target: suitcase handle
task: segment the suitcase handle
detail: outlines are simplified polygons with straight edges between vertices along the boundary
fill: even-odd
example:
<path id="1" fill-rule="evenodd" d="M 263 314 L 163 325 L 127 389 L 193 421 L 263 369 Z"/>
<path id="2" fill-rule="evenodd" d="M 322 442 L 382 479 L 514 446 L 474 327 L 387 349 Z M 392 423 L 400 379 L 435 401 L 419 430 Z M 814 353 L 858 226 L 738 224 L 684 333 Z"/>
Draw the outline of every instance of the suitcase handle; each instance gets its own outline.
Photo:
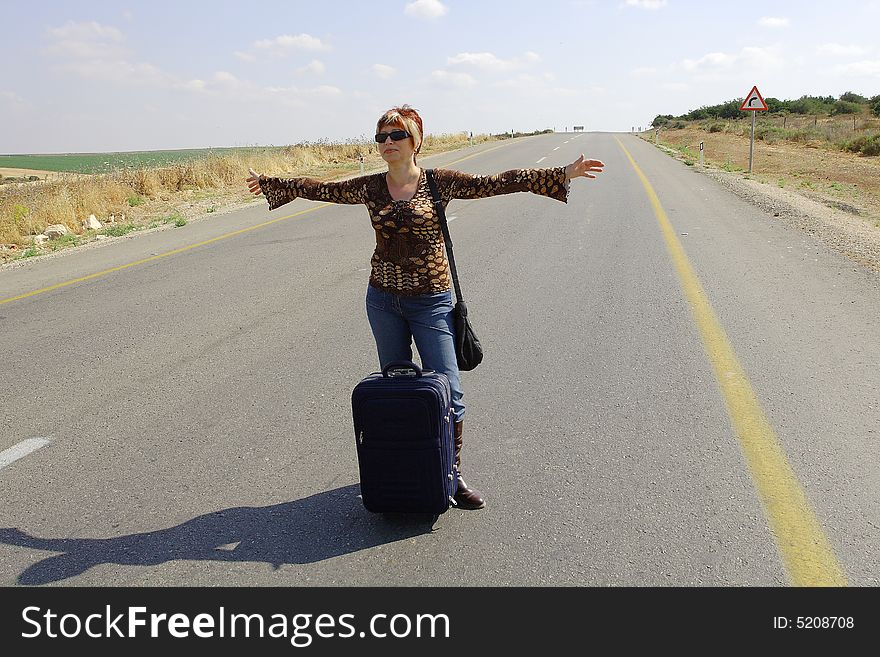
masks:
<path id="1" fill-rule="evenodd" d="M 416 364 L 410 361 L 393 361 L 385 366 L 382 370 L 383 377 L 398 376 L 421 377 L 424 371 Z M 401 372 L 397 374 L 391 374 L 392 370 L 409 370 L 412 372 Z"/>

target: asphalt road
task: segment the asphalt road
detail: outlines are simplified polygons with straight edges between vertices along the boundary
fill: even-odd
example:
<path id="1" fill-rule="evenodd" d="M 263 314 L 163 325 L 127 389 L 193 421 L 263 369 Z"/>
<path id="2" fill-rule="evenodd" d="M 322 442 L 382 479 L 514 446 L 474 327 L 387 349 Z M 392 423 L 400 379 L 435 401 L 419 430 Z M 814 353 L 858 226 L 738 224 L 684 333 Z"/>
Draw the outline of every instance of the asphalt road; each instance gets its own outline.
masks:
<path id="1" fill-rule="evenodd" d="M 360 504 L 350 405 L 351 388 L 378 365 L 363 305 L 374 235 L 362 206 L 330 206 L 299 200 L 269 214 L 265 204 L 0 272 L 0 453 L 0 585 L 124 586 L 207 585 L 376 585 L 771 586 L 810 582 L 873 586 L 880 584 L 880 401 L 880 278 L 731 195 L 708 178 L 628 134 L 568 133 L 525 138 L 424 159 L 420 164 L 487 173 L 518 167 L 562 165 L 584 153 L 607 163 L 599 181 L 575 180 L 567 205 L 526 193 L 450 204 L 448 211 L 462 282 L 487 359 L 463 378 L 467 410 L 463 475 L 489 500 L 487 509 L 432 518 L 371 515 Z"/>

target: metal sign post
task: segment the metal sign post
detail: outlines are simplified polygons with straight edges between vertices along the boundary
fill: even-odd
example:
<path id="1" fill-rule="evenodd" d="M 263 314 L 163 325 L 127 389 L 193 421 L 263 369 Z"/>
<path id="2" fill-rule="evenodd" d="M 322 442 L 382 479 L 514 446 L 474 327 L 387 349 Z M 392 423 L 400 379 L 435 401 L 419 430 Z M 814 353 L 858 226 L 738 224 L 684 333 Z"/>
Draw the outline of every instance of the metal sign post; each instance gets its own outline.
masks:
<path id="1" fill-rule="evenodd" d="M 755 135 L 756 111 L 767 111 L 769 108 L 755 85 L 751 90 L 744 100 L 740 108 L 741 111 L 752 111 L 752 122 L 749 155 L 749 173 L 752 174 L 753 164 L 754 138 Z"/>
<path id="2" fill-rule="evenodd" d="M 754 138 L 755 133 L 756 117 L 756 112 L 752 112 L 751 131 L 750 145 L 749 154 L 749 173 L 752 174 L 753 164 Z"/>

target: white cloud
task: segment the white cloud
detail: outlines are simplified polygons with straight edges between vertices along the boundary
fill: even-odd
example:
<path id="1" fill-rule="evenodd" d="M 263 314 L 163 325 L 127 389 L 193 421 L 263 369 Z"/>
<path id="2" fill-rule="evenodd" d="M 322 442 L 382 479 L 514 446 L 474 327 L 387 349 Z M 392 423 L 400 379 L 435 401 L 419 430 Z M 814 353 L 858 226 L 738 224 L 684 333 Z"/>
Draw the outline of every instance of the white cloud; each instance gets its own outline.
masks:
<path id="1" fill-rule="evenodd" d="M 650 10 L 655 10 L 666 6 L 668 0 L 625 0 L 625 6 L 632 6 Z"/>
<path id="2" fill-rule="evenodd" d="M 528 88 L 531 90 L 543 88 L 547 79 L 536 76 L 527 74 L 521 74 L 512 79 L 508 79 L 496 82 L 492 86 L 499 88 L 504 88 L 519 89 Z"/>
<path id="3" fill-rule="evenodd" d="M 73 59 L 79 60 L 88 59 L 102 60 L 123 59 L 129 54 L 123 43 L 124 39 L 122 32 L 114 27 L 101 24 L 93 21 L 77 23 L 72 21 L 61 27 L 47 29 L 47 34 L 53 42 L 47 49 L 48 53 L 66 61 Z"/>
<path id="4" fill-rule="evenodd" d="M 410 3 L 405 6 L 405 14 L 419 18 L 432 19 L 438 18 L 444 15 L 448 12 L 448 8 L 443 3 L 438 0 L 417 0 Z"/>
<path id="5" fill-rule="evenodd" d="M 397 71 L 392 67 L 387 65 L 381 64 L 374 64 L 371 69 L 375 75 L 381 79 L 389 79 L 395 75 Z"/>
<path id="6" fill-rule="evenodd" d="M 283 54 L 291 49 L 295 49 L 311 51 L 320 51 L 329 50 L 329 46 L 324 43 L 319 38 L 303 33 L 295 36 L 289 35 L 284 35 L 271 39 L 258 40 L 254 43 L 254 47 L 276 54 Z"/>
<path id="7" fill-rule="evenodd" d="M 499 71 L 508 70 L 512 68 L 511 64 L 500 59 L 493 54 L 488 52 L 480 53 L 470 53 L 464 52 L 447 58 L 447 64 L 451 65 L 466 64 L 482 70 L 493 71 Z"/>
<path id="8" fill-rule="evenodd" d="M 222 84 L 236 84 L 240 81 L 232 74 L 224 71 L 217 71 L 213 76 L 215 81 Z"/>
<path id="9" fill-rule="evenodd" d="M 840 56 L 857 56 L 866 54 L 871 50 L 868 48 L 856 45 L 843 45 L 836 43 L 826 43 L 817 47 L 817 53 L 821 55 Z"/>
<path id="10" fill-rule="evenodd" d="M 779 69 L 785 66 L 785 61 L 781 54 L 778 46 L 769 46 L 767 47 L 745 47 L 739 53 L 731 54 L 720 52 L 709 53 L 698 59 L 686 59 L 681 63 L 684 70 L 699 76 L 714 76 L 731 70 L 735 68 L 750 72 L 760 72 Z"/>
<path id="11" fill-rule="evenodd" d="M 679 83 L 664 83 L 662 86 L 664 89 L 675 92 L 688 90 L 691 86 L 686 83 Z"/>
<path id="12" fill-rule="evenodd" d="M 657 71 L 657 69 L 653 67 L 639 67 L 632 70 L 631 75 L 638 77 L 649 76 L 654 75 Z"/>
<path id="13" fill-rule="evenodd" d="M 786 62 L 777 46 L 769 46 L 767 47 L 745 47 L 737 57 L 737 61 L 754 70 L 777 70 L 786 66 Z"/>
<path id="14" fill-rule="evenodd" d="M 200 79 L 194 79 L 187 82 L 178 84 L 178 88 L 179 88 L 195 92 L 205 92 L 207 89 L 207 83 Z"/>
<path id="15" fill-rule="evenodd" d="M 788 17 L 761 17 L 758 22 L 758 26 L 769 28 L 785 28 L 789 27 L 790 21 Z"/>
<path id="16" fill-rule="evenodd" d="M 234 56 L 243 61 L 248 62 L 254 62 L 257 60 L 256 56 L 250 53 L 239 51 L 234 51 Z"/>
<path id="17" fill-rule="evenodd" d="M 697 60 L 687 59 L 683 60 L 683 66 L 687 71 L 696 72 L 708 70 L 729 69 L 734 63 L 737 57 L 719 52 L 714 52 L 705 55 Z"/>
<path id="18" fill-rule="evenodd" d="M 319 60 L 315 59 L 305 66 L 296 69 L 296 72 L 300 74 L 323 75 L 326 70 L 325 64 Z"/>
<path id="19" fill-rule="evenodd" d="M 432 78 L 437 82 L 451 86 L 460 87 L 471 87 L 477 84 L 477 80 L 467 73 L 455 73 L 443 70 L 436 70 L 432 72 Z"/>
<path id="20" fill-rule="evenodd" d="M 123 40 L 123 36 L 120 30 L 114 27 L 103 25 L 94 21 L 90 22 L 82 22 L 78 23 L 71 21 L 64 26 L 55 28 L 50 28 L 46 31 L 53 38 L 60 41 L 65 41 L 69 40 L 76 41 L 96 40 L 103 41 L 109 40 L 119 42 Z"/>
<path id="21" fill-rule="evenodd" d="M 462 65 L 469 66 L 487 72 L 503 72 L 523 68 L 530 64 L 540 61 L 540 55 L 530 51 L 525 53 L 522 57 L 516 57 L 509 60 L 504 60 L 489 52 L 473 53 L 465 52 L 447 58 L 447 64 L 453 66 Z"/>
<path id="22" fill-rule="evenodd" d="M 588 88 L 578 88 L 556 87 L 550 89 L 549 94 L 563 98 L 583 98 L 602 97 L 607 96 L 608 92 L 606 88 L 599 86 L 592 86 Z"/>
<path id="23" fill-rule="evenodd" d="M 130 61 L 130 52 L 124 45 L 125 37 L 119 29 L 92 21 L 78 23 L 69 21 L 65 26 L 46 29 L 51 41 L 45 52 L 55 59 L 55 65 L 62 71 L 72 73 L 82 78 L 131 85 L 168 87 L 180 85 L 180 80 L 149 63 Z"/>
<path id="24" fill-rule="evenodd" d="M 135 63 L 124 60 L 107 61 L 83 59 L 81 60 L 72 60 L 62 64 L 60 68 L 78 75 L 83 78 L 124 84 L 132 86 L 144 86 L 169 87 L 179 83 L 177 79 L 153 65 L 148 63 Z"/>
<path id="25" fill-rule="evenodd" d="M 342 90 L 337 87 L 329 85 L 322 85 L 318 87 L 304 90 L 304 93 L 322 96 L 338 96 L 342 95 Z"/>
<path id="26" fill-rule="evenodd" d="M 880 60 L 865 60 L 863 61 L 855 62 L 836 67 L 834 72 L 840 75 L 850 77 L 875 77 L 880 78 Z"/>
<path id="27" fill-rule="evenodd" d="M 10 91 L 0 91 L 0 100 L 2 100 L 4 106 L 24 107 L 28 104 L 21 96 L 14 92 Z"/>

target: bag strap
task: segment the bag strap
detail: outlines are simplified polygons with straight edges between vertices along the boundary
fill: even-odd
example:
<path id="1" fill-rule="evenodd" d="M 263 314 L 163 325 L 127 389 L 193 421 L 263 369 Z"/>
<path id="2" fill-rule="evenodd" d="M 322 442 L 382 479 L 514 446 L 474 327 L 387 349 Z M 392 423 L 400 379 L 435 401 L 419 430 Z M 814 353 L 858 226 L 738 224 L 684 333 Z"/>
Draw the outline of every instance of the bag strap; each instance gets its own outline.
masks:
<path id="1" fill-rule="evenodd" d="M 455 263 L 453 249 L 453 245 L 449 231 L 446 216 L 433 174 L 433 169 L 426 169 L 426 175 L 427 181 L 430 189 L 435 209 L 440 222 L 449 263 L 457 300 L 460 302 L 464 301 L 462 295 Z"/>

